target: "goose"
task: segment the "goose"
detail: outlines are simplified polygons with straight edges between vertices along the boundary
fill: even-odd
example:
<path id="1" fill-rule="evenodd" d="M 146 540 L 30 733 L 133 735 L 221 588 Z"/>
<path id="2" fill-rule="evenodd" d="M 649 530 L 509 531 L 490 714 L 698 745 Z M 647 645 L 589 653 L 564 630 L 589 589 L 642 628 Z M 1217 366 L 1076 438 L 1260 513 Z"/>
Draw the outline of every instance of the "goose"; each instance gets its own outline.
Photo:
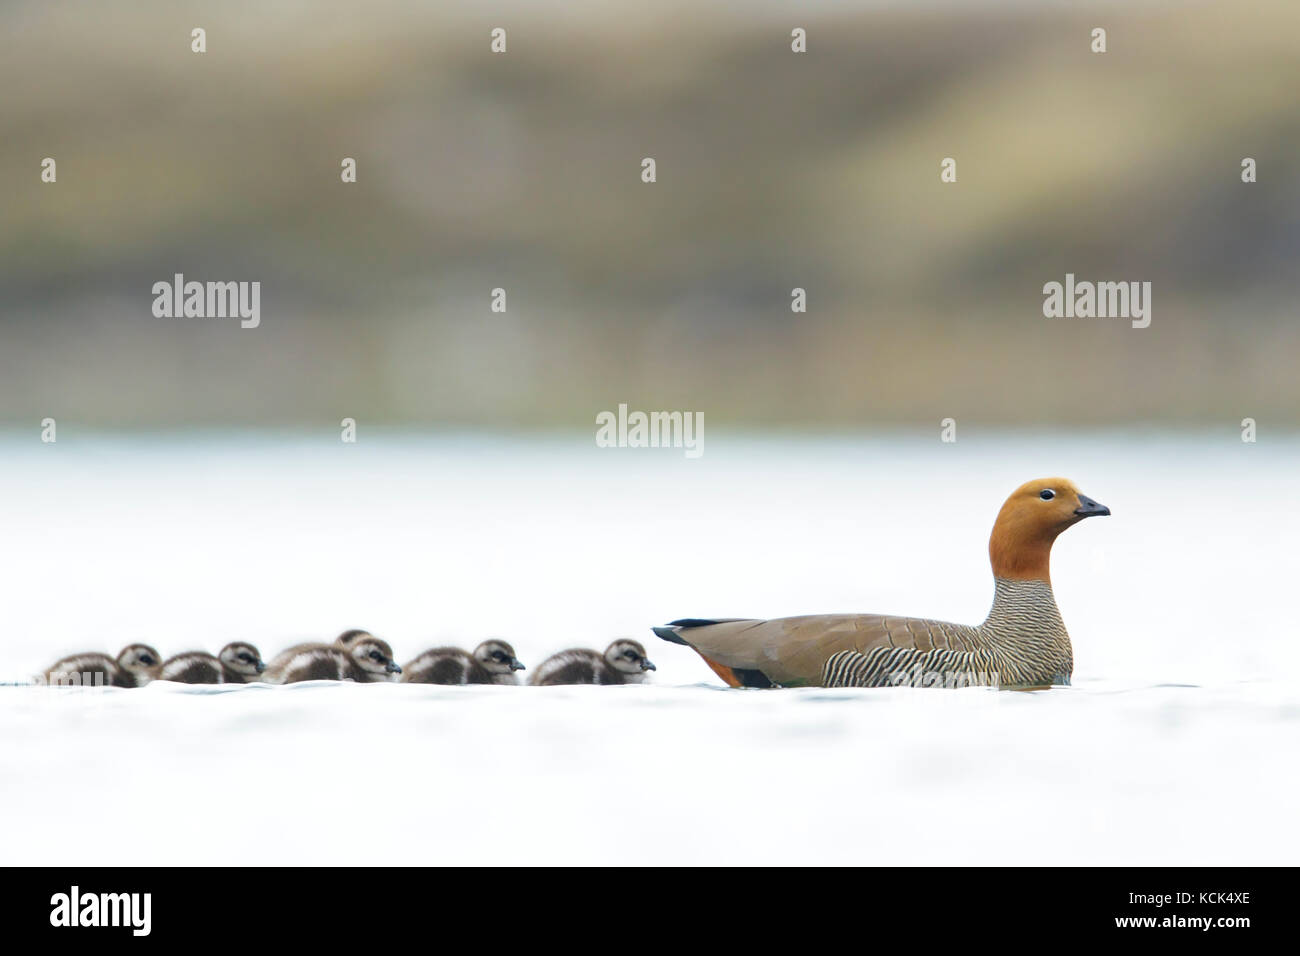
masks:
<path id="1" fill-rule="evenodd" d="M 1111 515 L 1110 509 L 1082 493 L 1066 478 L 1043 478 L 1022 484 L 1003 504 L 992 529 L 988 550 L 995 582 L 993 605 L 984 623 L 972 626 L 922 619 L 866 614 L 815 615 L 767 620 L 686 618 L 651 630 L 663 640 L 692 648 L 731 687 L 768 687 L 993 686 L 1023 689 L 1069 683 L 1073 667 L 1072 646 L 1052 591 L 1049 572 L 1050 548 L 1059 534 L 1088 517 Z"/>
<path id="2" fill-rule="evenodd" d="M 538 666 L 530 682 L 533 686 L 547 686 L 573 684 L 587 684 L 606 685 L 640 683 L 645 680 L 646 672 L 658 669 L 648 658 L 644 647 L 637 640 L 619 639 L 611 643 L 603 654 L 592 649 L 571 649 L 555 653 Z"/>
<path id="3" fill-rule="evenodd" d="M 401 682 L 439 684 L 490 684 L 513 685 L 518 684 L 515 672 L 526 668 L 517 658 L 513 647 L 505 641 L 494 639 L 480 643 L 471 654 L 457 647 L 438 647 L 423 653 L 403 667 Z"/>

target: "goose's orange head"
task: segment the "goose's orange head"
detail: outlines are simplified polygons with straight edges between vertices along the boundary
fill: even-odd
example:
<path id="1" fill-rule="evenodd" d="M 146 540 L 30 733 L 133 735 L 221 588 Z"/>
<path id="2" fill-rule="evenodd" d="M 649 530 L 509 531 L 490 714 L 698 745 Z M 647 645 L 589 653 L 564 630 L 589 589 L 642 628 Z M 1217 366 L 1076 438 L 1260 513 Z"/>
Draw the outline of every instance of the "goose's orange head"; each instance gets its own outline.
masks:
<path id="1" fill-rule="evenodd" d="M 1051 546 L 1060 533 L 1085 518 L 1111 514 L 1109 509 L 1078 491 L 1072 482 L 1063 478 L 1045 478 L 1028 482 L 1016 490 L 1004 503 L 995 522 L 989 544 L 990 559 L 995 577 L 1014 579 L 1040 579 L 1050 583 L 1049 562 Z"/>

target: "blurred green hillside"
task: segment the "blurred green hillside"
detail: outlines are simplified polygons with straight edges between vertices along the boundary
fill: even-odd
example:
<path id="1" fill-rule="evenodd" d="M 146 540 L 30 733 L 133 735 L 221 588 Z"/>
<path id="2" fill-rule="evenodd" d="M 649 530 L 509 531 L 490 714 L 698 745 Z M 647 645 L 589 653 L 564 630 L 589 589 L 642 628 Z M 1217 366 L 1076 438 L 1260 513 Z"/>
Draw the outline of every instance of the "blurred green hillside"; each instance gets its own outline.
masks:
<path id="1" fill-rule="evenodd" d="M 1300 4 L 1273 0 L 1079 9 L 1064 5 L 820 5 L 796 14 L 731 4 L 531 4 L 447 12 L 422 4 L 317 2 L 308 4 L 159 3 L 0 4 L 0 422 L 29 424 L 43 416 L 96 425 L 333 423 L 344 416 L 389 423 L 580 426 L 616 405 L 701 410 L 716 424 L 837 426 L 960 419 L 991 424 L 1300 421 Z M 151 285 L 178 272 L 197 280 L 261 280 L 263 324 L 153 318 Z M 1082 279 L 1152 281 L 1153 322 L 1143 331 L 1117 319 L 1044 319 L 1041 286 L 1070 272 Z M 809 53 L 790 53 L 790 27 L 807 27 Z M 508 53 L 489 53 L 489 29 L 508 29 Z M 1091 27 L 1108 29 L 1109 53 L 1089 52 Z M 358 159 L 359 183 L 339 182 L 342 157 Z M 808 289 L 808 314 L 790 312 L 790 289 Z M 1240 182 L 1242 157 L 1259 161 L 1259 183 Z M 43 157 L 58 160 L 58 184 L 39 182 Z M 208 53 L 189 52 L 192 27 L 207 29 Z M 956 157 L 958 183 L 940 184 L 939 163 Z M 508 313 L 489 312 L 490 290 L 507 289 Z M 657 159 L 658 183 L 639 181 L 644 156 Z"/>

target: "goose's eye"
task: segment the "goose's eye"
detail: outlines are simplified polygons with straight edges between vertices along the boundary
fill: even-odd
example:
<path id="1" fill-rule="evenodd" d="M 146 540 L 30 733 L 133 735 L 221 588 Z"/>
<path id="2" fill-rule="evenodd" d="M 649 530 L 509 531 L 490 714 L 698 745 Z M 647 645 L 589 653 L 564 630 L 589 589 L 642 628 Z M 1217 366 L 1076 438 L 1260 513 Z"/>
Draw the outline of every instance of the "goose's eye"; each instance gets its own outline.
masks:
<path id="1" fill-rule="evenodd" d="M 372 651 L 370 654 L 371 659 L 378 662 L 383 660 L 383 655 L 376 651 Z"/>
<path id="2" fill-rule="evenodd" d="M 493 659 L 499 662 L 505 661 L 505 653 L 498 651 L 492 653 Z"/>
<path id="3" fill-rule="evenodd" d="M 624 656 L 630 660 L 634 660 L 638 659 L 638 655 L 634 651 L 630 651 L 630 650 L 625 652 Z"/>
<path id="4" fill-rule="evenodd" d="M 1039 497 L 1043 500 L 1052 500 L 1055 496 L 1055 492 L 1050 489 L 1045 489 L 1040 492 Z"/>
<path id="5" fill-rule="evenodd" d="M 152 656 L 145 654 L 147 655 L 141 655 L 140 660 L 141 663 L 147 666 L 152 666 L 154 662 Z"/>
<path id="6" fill-rule="evenodd" d="M 252 658 L 249 654 L 245 653 L 241 653 L 238 658 L 241 662 L 250 663 L 252 662 Z"/>

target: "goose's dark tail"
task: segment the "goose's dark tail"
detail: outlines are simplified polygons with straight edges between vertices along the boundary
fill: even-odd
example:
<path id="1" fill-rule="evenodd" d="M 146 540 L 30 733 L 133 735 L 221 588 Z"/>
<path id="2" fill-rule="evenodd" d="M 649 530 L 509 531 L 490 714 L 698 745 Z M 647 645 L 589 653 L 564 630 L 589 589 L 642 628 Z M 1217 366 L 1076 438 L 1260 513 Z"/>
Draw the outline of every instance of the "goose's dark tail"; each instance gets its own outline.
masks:
<path id="1" fill-rule="evenodd" d="M 666 641 L 680 645 L 686 646 L 690 646 L 687 641 L 680 637 L 672 627 L 665 626 L 663 627 L 653 627 L 652 630 L 655 635 Z"/>
<path id="2" fill-rule="evenodd" d="M 711 626 L 722 622 L 717 620 L 688 618 L 673 621 L 667 626 L 653 627 L 652 631 L 663 640 L 694 649 L 706 663 L 725 683 L 734 688 L 745 687 L 770 688 L 775 685 L 759 670 L 732 668 L 711 659 L 681 636 L 678 630 L 687 630 L 697 627 Z"/>

